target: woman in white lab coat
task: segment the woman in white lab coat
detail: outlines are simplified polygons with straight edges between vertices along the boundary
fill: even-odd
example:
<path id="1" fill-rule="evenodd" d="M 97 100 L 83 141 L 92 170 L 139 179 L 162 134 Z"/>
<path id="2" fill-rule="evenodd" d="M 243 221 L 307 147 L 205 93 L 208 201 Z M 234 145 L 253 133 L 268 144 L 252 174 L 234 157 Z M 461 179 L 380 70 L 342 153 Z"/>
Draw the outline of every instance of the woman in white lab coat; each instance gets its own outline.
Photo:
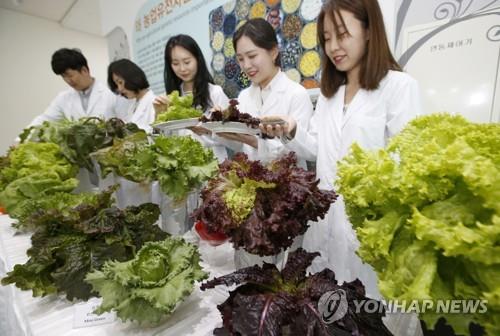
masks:
<path id="1" fill-rule="evenodd" d="M 200 109 L 208 114 L 211 109 L 215 107 L 226 108 L 229 104 L 229 100 L 220 86 L 216 85 L 207 67 L 202 51 L 194 39 L 187 35 L 180 34 L 172 37 L 166 43 L 164 58 L 164 77 L 166 93 L 170 95 L 174 90 L 179 92 L 181 96 L 188 94 L 193 94 L 193 106 Z M 192 224 L 187 216 L 198 206 L 199 194 L 195 191 L 190 194 L 184 205 L 174 204 L 171 198 L 160 193 L 157 183 L 153 187 L 153 201 L 160 204 L 162 215 L 162 228 L 172 234 L 183 234 Z M 227 159 L 227 148 L 216 139 L 207 129 L 199 127 L 192 127 L 188 130 L 178 130 L 176 134 L 191 136 L 213 151 L 218 161 L 222 162 Z M 154 102 L 154 106 L 157 113 L 161 112 L 167 109 L 169 101 L 167 95 L 160 95 Z"/>
<path id="2" fill-rule="evenodd" d="M 156 96 L 149 88 L 149 84 L 145 74 L 141 68 L 131 61 L 127 59 L 122 59 L 112 62 L 108 67 L 108 85 L 113 92 L 122 96 L 128 99 L 129 104 L 123 106 L 121 110 L 117 111 L 117 117 L 128 123 L 134 123 L 140 128 L 149 133 L 153 130 L 150 125 L 154 122 L 155 113 L 153 103 Z M 116 176 L 115 179 L 120 185 L 119 189 L 116 193 L 117 204 L 121 208 L 133 205 L 138 205 L 152 201 L 151 183 L 136 183 L 128 180 L 122 177 Z"/>
<path id="3" fill-rule="evenodd" d="M 249 20 L 237 30 L 233 38 L 233 44 L 235 48 L 237 60 L 241 68 L 251 80 L 251 86 L 240 93 L 238 99 L 240 111 L 260 118 L 270 115 L 280 115 L 293 117 L 299 123 L 307 129 L 313 110 L 313 106 L 306 89 L 302 86 L 288 78 L 280 69 L 280 58 L 277 38 L 274 29 L 266 20 L 259 18 Z M 288 152 L 279 139 L 264 139 L 256 136 L 224 133 L 219 135 L 233 142 L 228 144 L 233 150 L 246 152 L 251 159 L 266 162 L 276 159 Z M 305 169 L 305 161 L 302 160 L 301 164 Z"/>
<path id="4" fill-rule="evenodd" d="M 321 95 L 318 100 L 315 112 L 308 129 L 291 117 L 283 127 L 261 125 L 262 130 L 270 135 L 279 136 L 289 149 L 295 151 L 306 160 L 316 160 L 317 176 L 323 189 L 333 189 L 336 176 L 337 162 L 347 154 L 352 143 L 356 142 L 365 149 L 383 148 L 387 143 L 388 139 L 401 130 L 406 123 L 422 112 L 419 89 L 416 81 L 402 71 L 390 52 L 385 32 L 381 11 L 376 0 L 327 0 L 318 16 L 318 34 L 321 46 L 326 56 L 323 62 L 321 85 Z M 376 281 L 376 274 L 370 266 L 363 263 L 355 253 L 359 245 L 356 235 L 346 215 L 343 200 L 340 196 L 330 209 L 325 219 L 311 225 L 304 237 L 304 247 L 310 251 L 320 251 L 322 256 L 314 261 L 313 272 L 328 267 L 335 271 L 338 281 L 351 281 L 358 278 L 364 283 L 369 296 L 379 297 Z"/>
<path id="5" fill-rule="evenodd" d="M 149 133 L 152 129 L 150 125 L 154 122 L 155 113 L 153 102 L 156 97 L 150 88 L 145 74 L 141 68 L 131 61 L 127 59 L 121 59 L 111 63 L 108 67 L 108 85 L 113 92 L 122 96 L 129 100 L 129 104 L 123 106 L 121 110 L 117 112 L 117 117 L 126 122 L 134 123 L 140 128 Z"/>
<path id="6" fill-rule="evenodd" d="M 168 40 L 165 49 L 165 64 L 164 77 L 166 93 L 169 94 L 174 91 L 178 91 L 181 96 L 189 93 L 193 95 L 193 106 L 199 108 L 207 114 L 213 107 L 226 108 L 229 104 L 229 100 L 220 86 L 214 84 L 214 81 L 208 69 L 204 58 L 200 48 L 194 39 L 187 35 L 180 34 L 172 37 Z M 195 138 L 206 146 L 212 149 L 219 162 L 224 161 L 227 157 L 227 153 L 226 148 L 211 136 L 211 132 L 203 128 L 197 127 L 192 127 L 191 130 Z M 161 95 L 156 98 L 154 105 L 157 112 L 165 111 L 169 103 L 166 95 Z M 188 133 L 180 132 L 181 135 Z"/>
<path id="7" fill-rule="evenodd" d="M 233 37 L 233 44 L 235 48 L 237 60 L 241 68 L 252 82 L 251 86 L 241 92 L 238 98 L 238 107 L 240 111 L 260 118 L 269 115 L 291 116 L 306 128 L 312 115 L 313 107 L 306 89 L 286 76 L 280 69 L 280 61 L 278 43 L 274 29 L 266 20 L 258 18 L 249 20 L 238 29 Z M 220 133 L 219 136 L 227 139 L 226 145 L 235 151 L 245 152 L 251 160 L 259 160 L 263 162 L 269 162 L 289 152 L 279 139 L 266 139 L 252 135 L 228 133 Z M 276 264 L 279 268 L 283 267 L 286 260 L 286 251 L 278 255 L 263 258 L 240 249 L 235 252 L 235 266 L 239 268 L 260 264 L 264 261 Z M 294 250 L 302 244 L 300 236 L 288 250 Z M 299 165 L 306 169 L 305 160 L 300 160 Z"/>

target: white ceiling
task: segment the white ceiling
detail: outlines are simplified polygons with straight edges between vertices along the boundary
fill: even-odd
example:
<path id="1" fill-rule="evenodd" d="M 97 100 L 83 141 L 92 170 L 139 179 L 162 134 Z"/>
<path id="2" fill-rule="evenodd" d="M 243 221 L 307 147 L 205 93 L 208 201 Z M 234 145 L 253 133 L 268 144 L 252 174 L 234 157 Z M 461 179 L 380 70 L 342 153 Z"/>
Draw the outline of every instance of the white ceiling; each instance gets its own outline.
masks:
<path id="1" fill-rule="evenodd" d="M 0 8 L 3 8 L 42 18 L 60 23 L 63 27 L 101 36 L 102 36 L 102 30 L 99 0 L 0 0 Z"/>

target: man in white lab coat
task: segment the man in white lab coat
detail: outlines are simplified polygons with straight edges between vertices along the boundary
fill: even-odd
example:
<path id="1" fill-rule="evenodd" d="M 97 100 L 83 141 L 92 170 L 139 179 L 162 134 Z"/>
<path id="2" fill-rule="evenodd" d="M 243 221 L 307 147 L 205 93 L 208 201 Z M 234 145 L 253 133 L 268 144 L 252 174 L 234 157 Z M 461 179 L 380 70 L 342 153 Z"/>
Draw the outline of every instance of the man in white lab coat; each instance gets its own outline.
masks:
<path id="1" fill-rule="evenodd" d="M 44 112 L 33 120 L 29 126 L 41 125 L 44 121 L 53 121 L 60 120 L 65 118 L 75 120 L 84 117 L 91 117 L 109 118 L 115 116 L 116 103 L 121 103 L 120 99 L 107 88 L 107 86 L 92 77 L 85 57 L 79 50 L 63 48 L 56 51 L 52 56 L 51 65 L 54 73 L 61 76 L 63 79 L 71 88 L 61 92 L 56 96 Z"/>

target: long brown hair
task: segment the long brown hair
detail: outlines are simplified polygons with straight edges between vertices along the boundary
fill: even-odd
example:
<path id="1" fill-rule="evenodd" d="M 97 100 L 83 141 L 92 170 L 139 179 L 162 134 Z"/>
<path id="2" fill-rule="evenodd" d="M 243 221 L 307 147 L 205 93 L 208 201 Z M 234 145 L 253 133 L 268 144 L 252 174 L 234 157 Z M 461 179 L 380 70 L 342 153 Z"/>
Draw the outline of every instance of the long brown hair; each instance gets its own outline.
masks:
<path id="1" fill-rule="evenodd" d="M 403 71 L 394 58 L 390 50 L 386 35 L 382 13 L 377 0 L 326 0 L 322 8 L 318 17 L 317 32 L 322 52 L 322 70 L 320 86 L 322 94 L 328 98 L 332 97 L 338 90 L 341 85 L 346 84 L 347 77 L 345 72 L 338 71 L 325 52 L 324 23 L 326 17 L 331 18 L 337 32 L 341 31 L 340 27 L 347 31 L 344 20 L 340 14 L 340 9 L 353 13 L 356 19 L 362 22 L 367 31 L 368 37 L 366 52 L 361 61 L 360 76 L 360 87 L 367 90 L 374 90 L 378 88 L 380 82 L 386 75 L 389 70 Z M 341 22 L 337 22 L 335 14 L 337 14 Z"/>

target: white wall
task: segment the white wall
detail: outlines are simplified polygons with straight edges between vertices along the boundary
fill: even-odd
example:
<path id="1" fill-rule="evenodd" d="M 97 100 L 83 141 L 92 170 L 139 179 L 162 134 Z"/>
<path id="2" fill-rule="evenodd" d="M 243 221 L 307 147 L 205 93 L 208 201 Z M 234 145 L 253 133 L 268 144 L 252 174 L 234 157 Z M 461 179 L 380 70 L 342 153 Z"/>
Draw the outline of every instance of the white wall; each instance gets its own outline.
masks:
<path id="1" fill-rule="evenodd" d="M 88 60 L 90 69 L 93 76 L 102 81 L 106 81 L 106 74 L 108 62 L 108 52 L 105 38 L 64 28 L 58 23 L 0 8 L 0 156 L 4 154 L 15 138 L 34 117 L 43 112 L 46 107 L 58 92 L 68 88 L 60 76 L 56 76 L 52 71 L 50 65 L 51 56 L 55 50 L 64 47 L 75 47 L 80 48 Z"/>
<path id="2" fill-rule="evenodd" d="M 396 4 L 395 0 L 379 0 L 379 5 L 381 9 L 384 19 L 385 26 L 389 44 L 390 47 L 394 54 L 395 38 L 396 12 Z"/>
<path id="3" fill-rule="evenodd" d="M 105 36 L 112 31 L 117 26 L 122 27 L 129 37 L 129 39 L 134 28 L 134 22 L 137 14 L 140 9 L 148 0 L 100 0 L 100 5 L 102 21 L 102 31 Z"/>

